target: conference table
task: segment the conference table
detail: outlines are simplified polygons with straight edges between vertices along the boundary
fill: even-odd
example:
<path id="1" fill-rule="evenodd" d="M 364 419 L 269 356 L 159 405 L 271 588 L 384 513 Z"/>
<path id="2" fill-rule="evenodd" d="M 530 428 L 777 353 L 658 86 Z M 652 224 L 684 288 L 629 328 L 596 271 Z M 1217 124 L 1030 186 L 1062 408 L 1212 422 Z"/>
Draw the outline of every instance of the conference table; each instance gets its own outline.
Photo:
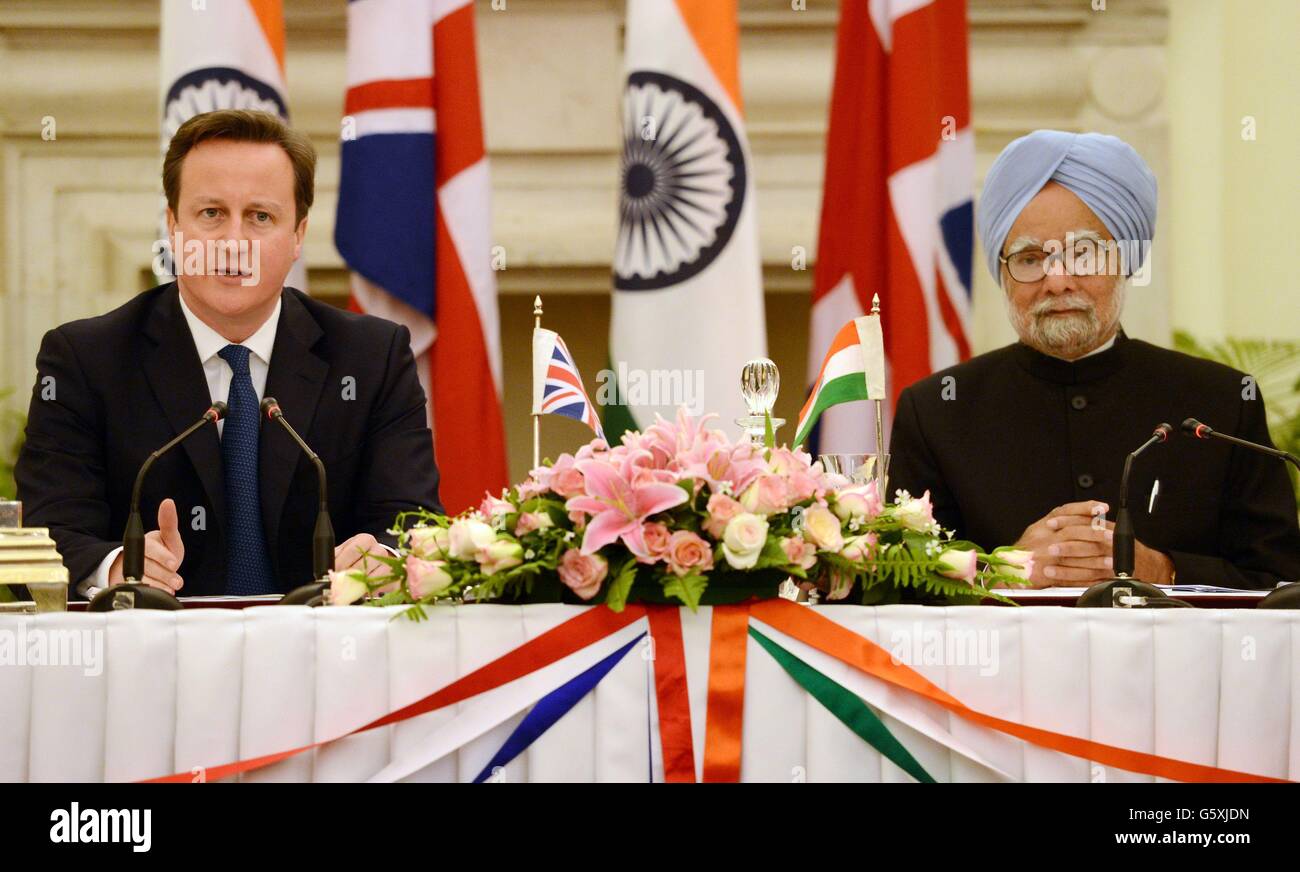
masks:
<path id="1" fill-rule="evenodd" d="M 718 780 L 719 772 L 747 781 L 1016 781 L 1119 782 L 1169 779 L 1098 762 L 1076 749 L 1089 742 L 1130 753 L 1133 759 L 1169 761 L 1169 773 L 1214 771 L 1292 780 L 1300 778 L 1300 613 L 1246 608 L 1078 609 L 1056 604 L 1021 608 L 817 605 L 756 606 L 740 617 L 739 688 L 727 689 L 718 627 L 738 609 L 632 609 L 616 628 L 593 608 L 559 604 L 438 606 L 414 622 L 398 607 L 308 607 L 212 602 L 247 607 L 0 616 L 0 781 L 134 781 L 173 776 L 173 780 L 494 782 Z M 353 731 L 440 690 L 463 685 L 577 625 L 602 626 L 560 657 L 453 703 L 352 735 Z M 940 690 L 933 699 L 854 666 L 789 628 L 802 610 L 835 635 L 867 639 L 889 653 L 884 669 L 914 670 Z M 827 687 L 861 701 L 892 740 L 869 742 L 826 702 Z M 536 736 L 537 712 L 598 671 L 596 682 Z M 996 727 L 996 721 L 1071 738 L 1073 751 Z M 671 646 L 685 670 L 675 683 L 663 684 L 662 661 Z M 247 762 L 294 750 L 267 766 Z M 718 768 L 732 741 L 733 769 Z"/>

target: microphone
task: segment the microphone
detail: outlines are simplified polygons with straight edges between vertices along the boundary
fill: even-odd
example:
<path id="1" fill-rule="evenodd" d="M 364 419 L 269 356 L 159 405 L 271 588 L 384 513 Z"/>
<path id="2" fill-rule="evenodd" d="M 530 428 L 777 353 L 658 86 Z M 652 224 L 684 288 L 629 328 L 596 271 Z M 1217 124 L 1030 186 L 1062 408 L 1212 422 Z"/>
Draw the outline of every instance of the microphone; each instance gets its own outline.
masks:
<path id="1" fill-rule="evenodd" d="M 1135 536 L 1127 504 L 1130 472 L 1134 459 L 1154 444 L 1166 442 L 1174 430 L 1169 423 L 1161 423 L 1155 428 L 1151 437 L 1139 447 L 1127 456 L 1123 469 L 1120 486 L 1120 501 L 1116 516 L 1112 555 L 1113 569 L 1117 577 L 1124 578 L 1132 577 L 1135 559 Z"/>
<path id="2" fill-rule="evenodd" d="M 88 607 L 88 611 L 102 611 L 135 608 L 148 608 L 173 610 L 181 608 L 179 601 L 168 592 L 143 584 L 145 535 L 139 505 L 142 486 L 148 472 L 155 461 L 209 422 L 215 424 L 226 416 L 228 409 L 226 402 L 214 401 L 202 417 L 170 441 L 150 454 L 141 466 L 135 478 L 123 540 L 123 569 L 124 583 L 107 588 L 94 595 Z"/>
<path id="3" fill-rule="evenodd" d="M 1182 422 L 1181 429 L 1185 432 L 1199 439 L 1215 438 L 1271 456 L 1288 461 L 1300 469 L 1300 458 L 1285 451 L 1272 447 L 1252 442 L 1233 436 L 1221 433 L 1194 418 L 1189 417 Z"/>
<path id="4" fill-rule="evenodd" d="M 315 466 L 318 475 L 319 507 L 313 536 L 312 553 L 314 582 L 296 589 L 285 597 L 295 597 L 294 602 L 298 600 L 295 594 L 306 594 L 308 587 L 316 594 L 328 587 L 328 574 L 334 567 L 334 557 L 335 537 L 328 509 L 326 469 L 322 461 L 288 422 L 275 398 L 268 396 L 261 401 L 260 410 L 268 419 L 279 422 L 295 441 L 303 452 Z"/>
<path id="5" fill-rule="evenodd" d="M 1133 460 L 1154 444 L 1166 442 L 1175 430 L 1169 423 L 1161 423 L 1154 430 L 1150 438 L 1126 457 L 1121 479 L 1119 506 L 1117 510 L 1113 540 L 1112 557 L 1114 577 L 1095 583 L 1082 594 L 1076 603 L 1076 607 L 1089 608 L 1179 608 L 1190 607 L 1189 603 L 1169 596 L 1161 589 L 1132 577 L 1135 560 L 1135 536 L 1127 504 L 1129 479 Z"/>

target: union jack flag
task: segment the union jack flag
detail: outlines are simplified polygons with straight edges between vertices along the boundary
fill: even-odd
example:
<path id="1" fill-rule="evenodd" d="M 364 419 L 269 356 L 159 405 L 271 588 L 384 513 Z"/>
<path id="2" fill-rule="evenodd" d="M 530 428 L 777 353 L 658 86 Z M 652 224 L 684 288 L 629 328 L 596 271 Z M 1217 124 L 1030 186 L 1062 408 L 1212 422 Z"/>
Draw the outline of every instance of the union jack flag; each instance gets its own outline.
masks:
<path id="1" fill-rule="evenodd" d="M 562 338 L 554 331 L 535 327 L 533 339 L 533 414 L 559 414 L 581 422 L 590 427 L 601 440 L 605 438 L 599 419 L 585 389 L 577 367 Z"/>
<path id="2" fill-rule="evenodd" d="M 469 0 L 354 0 L 348 4 L 347 88 L 335 241 L 352 274 L 352 308 L 405 325 L 410 332 L 412 353 L 428 399 L 443 506 L 452 515 L 478 502 L 485 491 L 497 493 L 509 482 L 502 404 L 501 355 L 496 283 L 491 263 L 490 181 L 481 123 L 473 5 Z"/>
<path id="3" fill-rule="evenodd" d="M 843 324 L 869 312 L 873 294 L 880 293 L 887 368 L 887 419 L 902 390 L 925 376 L 969 358 L 975 162 L 974 133 L 971 123 L 966 0 L 841 0 L 837 42 L 837 63 L 831 99 L 820 234 L 812 300 L 809 374 L 816 375 L 824 354 Z M 869 407 L 841 404 L 823 414 L 809 444 L 811 453 L 866 450 L 871 414 Z"/>

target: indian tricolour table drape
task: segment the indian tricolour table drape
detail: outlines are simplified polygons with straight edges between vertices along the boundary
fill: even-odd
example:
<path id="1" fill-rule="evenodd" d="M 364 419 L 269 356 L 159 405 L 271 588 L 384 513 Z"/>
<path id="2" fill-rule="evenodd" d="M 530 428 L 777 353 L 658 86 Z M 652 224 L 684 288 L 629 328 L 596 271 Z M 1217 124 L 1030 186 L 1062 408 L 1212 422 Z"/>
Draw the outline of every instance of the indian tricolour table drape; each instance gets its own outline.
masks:
<path id="1" fill-rule="evenodd" d="M 402 619 L 399 609 L 274 607 L 0 617 L 0 781 L 131 781 L 190 771 L 198 781 L 209 767 L 332 739 L 429 694 L 583 612 L 580 606 L 474 606 L 430 608 L 425 622 Z M 1275 778 L 1300 779 L 1300 614 L 1282 611 L 1188 609 L 1148 611 L 973 607 L 833 606 L 816 611 L 886 649 L 971 708 L 983 713 L 1137 751 Z M 512 762 L 492 772 L 495 781 L 658 781 L 664 779 L 654 678 L 654 649 L 645 617 L 538 673 L 433 713 L 345 738 L 238 777 L 245 781 L 474 780 L 538 698 L 619 649 L 634 643 L 588 695 Z M 754 619 L 750 625 L 813 668 L 862 697 L 928 773 L 940 781 L 1148 781 L 1156 779 L 1102 766 L 975 725 L 915 695 L 865 675 Z M 746 654 L 741 778 L 748 781 L 906 781 L 912 778 L 862 740 L 809 694 L 751 636 Z M 705 749 L 711 610 L 680 610 L 697 777 Z"/>

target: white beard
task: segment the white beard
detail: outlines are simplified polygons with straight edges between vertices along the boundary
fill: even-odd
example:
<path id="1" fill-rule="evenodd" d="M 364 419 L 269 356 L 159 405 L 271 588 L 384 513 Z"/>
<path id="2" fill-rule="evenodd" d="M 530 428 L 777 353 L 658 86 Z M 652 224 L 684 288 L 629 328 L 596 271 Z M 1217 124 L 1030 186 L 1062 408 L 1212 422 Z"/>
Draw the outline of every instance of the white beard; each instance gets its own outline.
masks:
<path id="1" fill-rule="evenodd" d="M 1127 281 L 1121 278 L 1104 309 L 1099 310 L 1085 295 L 1077 294 L 1045 300 L 1023 313 L 1013 305 L 1009 294 L 1005 295 L 1009 319 L 1022 342 L 1045 354 L 1066 359 L 1074 359 L 1099 345 L 1117 326 L 1125 300 Z M 1078 306 L 1077 310 L 1063 315 L 1046 315 L 1047 312 L 1063 305 Z"/>

